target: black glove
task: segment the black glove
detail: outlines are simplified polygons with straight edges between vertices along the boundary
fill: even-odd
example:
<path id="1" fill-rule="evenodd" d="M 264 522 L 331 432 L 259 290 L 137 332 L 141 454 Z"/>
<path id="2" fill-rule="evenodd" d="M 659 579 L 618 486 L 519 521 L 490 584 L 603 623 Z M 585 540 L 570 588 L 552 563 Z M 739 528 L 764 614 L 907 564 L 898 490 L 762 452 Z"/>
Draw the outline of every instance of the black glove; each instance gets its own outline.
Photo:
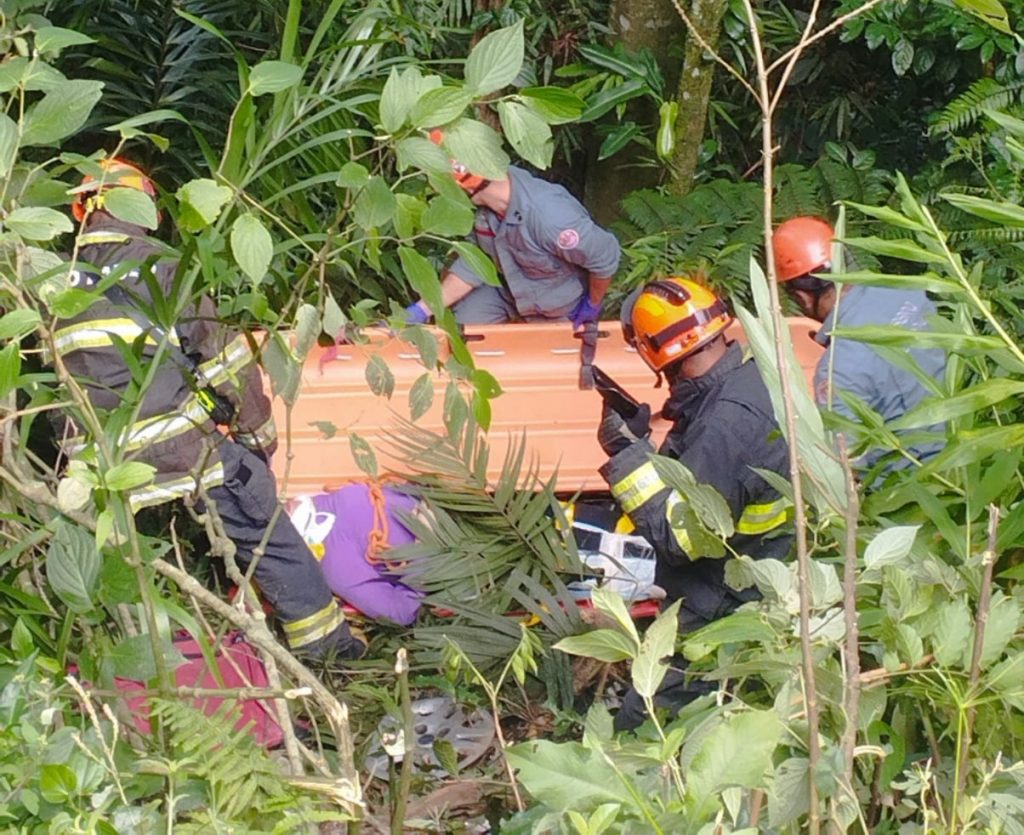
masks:
<path id="1" fill-rule="evenodd" d="M 649 405 L 642 404 L 636 414 L 627 420 L 605 402 L 603 408 L 601 422 L 598 431 L 598 440 L 605 453 L 611 457 L 617 454 L 634 443 L 646 440 L 651 432 L 650 422 L 651 412 Z"/>

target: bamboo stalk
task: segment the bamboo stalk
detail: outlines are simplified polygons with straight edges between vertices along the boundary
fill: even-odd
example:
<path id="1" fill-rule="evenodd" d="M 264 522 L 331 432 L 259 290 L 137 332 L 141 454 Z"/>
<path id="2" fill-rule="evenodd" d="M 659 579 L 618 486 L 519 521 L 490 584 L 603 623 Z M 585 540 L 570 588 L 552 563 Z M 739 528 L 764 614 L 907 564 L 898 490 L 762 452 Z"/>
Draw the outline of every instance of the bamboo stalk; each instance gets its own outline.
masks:
<path id="1" fill-rule="evenodd" d="M 846 631 L 843 651 L 846 685 L 844 691 L 845 725 L 840 743 L 843 760 L 842 780 L 851 800 L 856 800 L 853 784 L 854 772 L 854 759 L 859 713 L 860 688 L 859 629 L 856 602 L 857 561 L 857 532 L 860 503 L 845 436 L 841 434 L 837 438 L 839 454 L 845 477 L 847 502 L 845 517 L 846 522 L 843 588 L 844 614 Z"/>

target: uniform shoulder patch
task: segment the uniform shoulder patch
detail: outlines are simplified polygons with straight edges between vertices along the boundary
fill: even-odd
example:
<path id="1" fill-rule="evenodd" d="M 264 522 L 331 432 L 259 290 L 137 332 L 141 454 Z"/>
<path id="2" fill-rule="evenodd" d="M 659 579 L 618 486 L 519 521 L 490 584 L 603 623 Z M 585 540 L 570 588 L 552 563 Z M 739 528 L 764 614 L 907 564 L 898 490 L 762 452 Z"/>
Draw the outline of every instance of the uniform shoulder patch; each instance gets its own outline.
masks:
<path id="1" fill-rule="evenodd" d="M 569 228 L 561 231 L 558 235 L 557 240 L 557 244 L 560 249 L 569 250 L 576 248 L 581 240 L 579 234 L 576 229 Z"/>

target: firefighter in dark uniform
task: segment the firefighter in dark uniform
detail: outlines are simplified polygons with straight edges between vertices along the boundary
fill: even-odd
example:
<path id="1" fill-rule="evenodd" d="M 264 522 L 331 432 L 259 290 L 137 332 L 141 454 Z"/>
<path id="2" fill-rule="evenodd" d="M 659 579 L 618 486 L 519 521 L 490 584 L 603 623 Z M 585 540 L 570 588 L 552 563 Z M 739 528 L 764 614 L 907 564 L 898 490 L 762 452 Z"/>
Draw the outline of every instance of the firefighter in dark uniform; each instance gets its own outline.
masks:
<path id="1" fill-rule="evenodd" d="M 658 453 L 681 461 L 700 483 L 712 486 L 724 497 L 732 512 L 736 531 L 727 544 L 736 552 L 756 558 L 786 558 L 790 549 L 787 506 L 781 495 L 755 471 L 760 469 L 788 475 L 788 451 L 775 419 L 769 394 L 753 361 L 744 359 L 741 345 L 727 341 L 724 332 L 732 320 L 725 306 L 713 293 L 689 279 L 669 278 L 647 284 L 633 302 L 625 335 L 650 368 L 667 380 L 671 390 L 661 415 L 673 423 Z M 683 635 L 730 613 L 742 603 L 756 598 L 756 591 L 737 592 L 724 584 L 725 561 L 695 553 L 686 530 L 672 522 L 674 508 L 685 499 L 661 480 L 651 460 L 650 409 L 646 405 L 628 421 L 606 403 L 597 439 L 610 459 L 600 470 L 624 513 L 656 550 L 656 584 L 666 591 L 666 606 L 680 599 L 679 626 Z M 711 688 L 707 682 L 687 680 L 684 658 L 676 656 L 654 701 L 657 705 L 677 709 Z M 617 730 L 636 728 L 646 716 L 643 700 L 631 689 L 614 719 Z"/>
<path id="2" fill-rule="evenodd" d="M 465 258 L 458 258 L 442 276 L 442 298 L 461 324 L 490 324 L 516 320 L 545 321 L 568 318 L 576 328 L 599 319 L 605 295 L 622 255 L 616 236 L 597 225 L 582 204 L 563 187 L 543 180 L 518 167 L 510 165 L 506 178 L 489 180 L 469 172 L 460 163 L 452 161 L 453 176 L 478 209 L 470 239 L 493 260 L 503 284 L 497 287 L 486 284 Z M 406 308 L 409 323 L 427 322 L 430 312 L 422 300 Z M 431 139 L 440 145 L 444 138 L 439 131 L 431 131 Z"/>
<path id="3" fill-rule="evenodd" d="M 317 560 L 283 511 L 267 534 L 278 504 L 275 482 L 265 460 L 277 445 L 271 411 L 248 340 L 221 327 L 209 297 L 182 306 L 172 327 L 154 325 L 154 294 L 174 299 L 176 263 L 164 257 L 142 227 L 122 222 L 103 210 L 104 198 L 112 188 L 134 188 L 156 199 L 155 186 L 137 168 L 120 160 L 103 160 L 101 179 L 87 178 L 74 191 L 73 214 L 85 227 L 79 239 L 81 265 L 71 273 L 72 284 L 98 293 L 96 301 L 80 314 L 58 322 L 53 340 L 67 371 L 82 385 L 92 405 L 101 411 L 117 408 L 134 375 L 120 352 L 144 338 L 140 361 L 145 366 L 160 352 L 159 366 L 152 372 L 133 423 L 123 433 L 122 448 L 130 459 L 154 466 L 155 480 L 130 492 L 128 498 L 133 511 L 196 493 L 201 483 L 236 548 L 239 565 L 247 570 L 259 546 L 264 547 L 252 575 L 281 622 L 288 645 L 297 654 L 311 659 L 352 658 L 361 655 L 366 645 L 352 634 L 339 605 L 328 588 Z M 233 411 L 228 437 L 217 429 L 208 407 L 210 387 L 216 392 L 216 399 Z M 70 425 L 62 444 L 72 457 L 88 452 L 93 443 Z M 112 290 L 95 288 L 109 275 L 119 276 Z M 192 375 L 182 365 L 188 360 L 199 367 Z"/>

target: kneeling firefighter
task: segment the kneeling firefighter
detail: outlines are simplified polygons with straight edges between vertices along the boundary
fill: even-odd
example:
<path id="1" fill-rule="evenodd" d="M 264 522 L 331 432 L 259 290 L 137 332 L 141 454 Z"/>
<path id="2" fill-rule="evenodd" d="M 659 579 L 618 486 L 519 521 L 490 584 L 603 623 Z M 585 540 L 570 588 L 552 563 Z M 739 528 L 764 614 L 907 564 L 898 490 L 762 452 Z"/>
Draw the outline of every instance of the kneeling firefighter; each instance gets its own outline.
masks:
<path id="1" fill-rule="evenodd" d="M 67 371 L 79 382 L 95 410 L 114 410 L 135 388 L 138 369 L 145 367 L 150 381 L 142 393 L 132 422 L 119 437 L 128 459 L 152 465 L 155 479 L 127 493 L 132 511 L 192 495 L 204 488 L 237 552 L 238 564 L 246 571 L 254 562 L 253 577 L 280 621 L 290 650 L 312 660 L 348 659 L 362 655 L 366 644 L 353 634 L 312 552 L 278 505 L 276 483 L 266 461 L 276 445 L 270 406 L 248 340 L 220 325 L 212 299 L 204 296 L 178 303 L 177 263 L 165 257 L 157 244 L 147 238 L 145 228 L 118 219 L 104 209 L 111 190 L 136 189 L 156 201 L 156 187 L 138 168 L 119 159 L 100 160 L 101 177 L 87 177 L 73 191 L 72 214 L 84 227 L 79 239 L 81 263 L 69 273 L 71 284 L 96 296 L 88 308 L 57 323 L 53 341 Z M 88 457 L 96 439 L 81 435 L 65 438 L 63 445 L 70 457 Z M 173 324 L 157 325 L 157 311 L 174 306 Z M 71 422 L 68 435 L 81 430 Z"/>
<path id="2" fill-rule="evenodd" d="M 793 537 L 784 530 L 789 518 L 783 498 L 756 470 L 769 470 L 788 477 L 788 450 L 774 416 L 769 394 L 753 361 L 744 359 L 741 345 L 727 340 L 725 332 L 732 320 L 722 300 L 692 280 L 674 277 L 650 282 L 628 302 L 622 318 L 625 336 L 652 370 L 666 379 L 671 390 L 661 415 L 673 423 L 658 453 L 681 461 L 700 483 L 712 486 L 724 497 L 732 512 L 736 530 L 728 544 L 735 552 L 757 558 L 785 558 Z M 617 502 L 656 552 L 656 584 L 666 591 L 665 606 L 680 599 L 679 624 L 681 634 L 693 631 L 734 611 L 741 603 L 756 598 L 756 591 L 737 592 L 725 585 L 725 561 L 695 552 L 685 529 L 672 524 L 673 510 L 684 498 L 662 481 L 650 459 L 655 447 L 649 442 L 651 409 L 645 404 L 634 417 L 626 419 L 606 403 L 597 438 L 610 459 L 600 470 Z M 675 656 L 654 703 L 676 710 L 713 687 L 707 682 L 687 681 L 684 658 Z M 645 707 L 639 695 L 631 688 L 614 720 L 617 731 L 635 728 L 645 719 Z"/>

